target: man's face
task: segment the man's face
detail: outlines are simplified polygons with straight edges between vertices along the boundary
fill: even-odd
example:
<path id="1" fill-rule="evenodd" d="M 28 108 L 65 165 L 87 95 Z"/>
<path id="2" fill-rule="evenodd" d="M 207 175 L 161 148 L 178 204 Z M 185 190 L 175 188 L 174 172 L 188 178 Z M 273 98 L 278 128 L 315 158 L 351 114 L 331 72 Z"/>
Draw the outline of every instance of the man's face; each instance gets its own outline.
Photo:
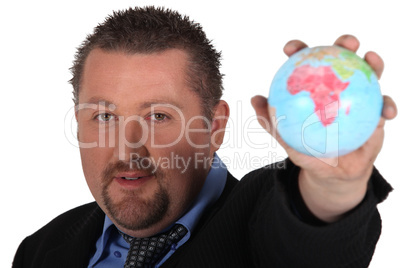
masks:
<path id="1" fill-rule="evenodd" d="M 120 229 L 128 234 L 139 237 L 152 235 L 167 227 L 184 213 L 199 192 L 207 175 L 209 164 L 207 159 L 212 157 L 217 146 L 211 145 L 211 130 L 208 126 L 209 122 L 203 117 L 200 99 L 189 87 L 186 74 L 187 62 L 187 54 L 183 51 L 174 49 L 152 54 L 126 54 L 118 52 L 107 52 L 95 48 L 88 57 L 85 63 L 79 96 L 79 103 L 76 114 L 78 122 L 78 135 L 83 168 L 86 180 L 97 203 Z"/>

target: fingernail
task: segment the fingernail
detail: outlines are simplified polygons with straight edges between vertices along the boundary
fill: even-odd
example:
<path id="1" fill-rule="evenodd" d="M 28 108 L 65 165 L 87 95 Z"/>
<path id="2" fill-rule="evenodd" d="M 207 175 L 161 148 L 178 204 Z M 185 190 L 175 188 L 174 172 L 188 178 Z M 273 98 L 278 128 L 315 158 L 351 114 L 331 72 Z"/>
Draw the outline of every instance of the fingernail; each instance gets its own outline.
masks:
<path id="1" fill-rule="evenodd" d="M 384 113 L 385 115 L 390 116 L 394 115 L 396 111 L 395 112 L 395 108 L 391 105 L 387 105 L 386 107 L 385 105 Z"/>

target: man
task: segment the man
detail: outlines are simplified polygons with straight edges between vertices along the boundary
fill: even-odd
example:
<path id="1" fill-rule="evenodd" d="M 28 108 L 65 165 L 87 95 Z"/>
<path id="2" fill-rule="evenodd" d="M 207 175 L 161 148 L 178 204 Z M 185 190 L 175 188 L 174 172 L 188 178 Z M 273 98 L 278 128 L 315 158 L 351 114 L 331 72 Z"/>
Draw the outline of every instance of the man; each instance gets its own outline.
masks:
<path id="1" fill-rule="evenodd" d="M 222 94 L 222 76 L 219 71 L 219 55 L 212 46 L 199 25 L 173 11 L 150 7 L 131 9 L 115 13 L 95 29 L 78 50 L 72 70 L 78 132 L 83 170 L 89 187 L 96 201 L 64 213 L 21 243 L 14 260 L 13 267 L 258 267 L 367 267 L 382 229 L 376 204 L 384 200 L 391 189 L 372 165 L 382 145 L 384 120 L 396 117 L 396 106 L 390 98 L 384 98 L 383 118 L 370 140 L 356 151 L 339 158 L 337 168 L 296 152 L 283 143 L 271 123 L 266 99 L 260 96 L 254 97 L 252 102 L 262 126 L 275 136 L 288 153 L 289 159 L 246 175 L 240 182 L 233 178 L 215 153 L 222 143 L 229 112 L 228 104 L 220 99 Z M 380 77 L 384 65 L 376 53 L 367 53 L 366 60 Z M 342 36 L 335 43 L 354 51 L 358 49 L 358 41 L 352 36 Z M 285 53 L 290 55 L 306 46 L 299 41 L 291 41 L 285 47 Z"/>

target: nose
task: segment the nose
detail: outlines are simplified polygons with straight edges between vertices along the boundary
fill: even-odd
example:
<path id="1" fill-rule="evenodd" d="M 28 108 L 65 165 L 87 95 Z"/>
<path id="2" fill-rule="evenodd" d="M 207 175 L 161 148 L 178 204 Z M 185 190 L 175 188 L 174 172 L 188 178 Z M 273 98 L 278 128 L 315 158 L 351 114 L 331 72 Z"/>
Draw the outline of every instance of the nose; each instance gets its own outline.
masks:
<path id="1" fill-rule="evenodd" d="M 123 120 L 119 119 L 119 128 L 117 138 L 116 136 L 117 142 L 115 148 L 115 157 L 122 161 L 130 161 L 134 155 L 136 158 L 140 157 L 144 157 L 148 156 L 148 151 L 145 145 L 148 139 L 148 126 L 145 121 L 145 120 L 138 116 L 133 115 L 128 117 Z"/>

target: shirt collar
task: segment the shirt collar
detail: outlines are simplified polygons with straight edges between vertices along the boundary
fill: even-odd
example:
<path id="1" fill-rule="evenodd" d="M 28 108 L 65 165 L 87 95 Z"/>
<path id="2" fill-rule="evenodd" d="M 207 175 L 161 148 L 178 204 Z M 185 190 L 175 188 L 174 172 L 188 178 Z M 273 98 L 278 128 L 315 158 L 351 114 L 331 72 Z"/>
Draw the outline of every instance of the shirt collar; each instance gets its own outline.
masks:
<path id="1" fill-rule="evenodd" d="M 187 235 L 190 236 L 195 227 L 203 213 L 208 207 L 216 202 L 222 193 L 226 183 L 227 175 L 227 170 L 226 166 L 215 153 L 211 167 L 203 186 L 200 192 L 190 208 L 176 223 L 180 223 L 187 228 L 189 232 Z"/>
<path id="2" fill-rule="evenodd" d="M 90 260 L 90 263 L 89 268 L 93 265 L 101 258 L 104 251 L 107 243 L 110 237 L 110 234 L 113 229 L 112 226 L 114 225 L 107 215 L 105 217 L 102 234 L 96 243 L 96 250 L 93 256 Z"/>

